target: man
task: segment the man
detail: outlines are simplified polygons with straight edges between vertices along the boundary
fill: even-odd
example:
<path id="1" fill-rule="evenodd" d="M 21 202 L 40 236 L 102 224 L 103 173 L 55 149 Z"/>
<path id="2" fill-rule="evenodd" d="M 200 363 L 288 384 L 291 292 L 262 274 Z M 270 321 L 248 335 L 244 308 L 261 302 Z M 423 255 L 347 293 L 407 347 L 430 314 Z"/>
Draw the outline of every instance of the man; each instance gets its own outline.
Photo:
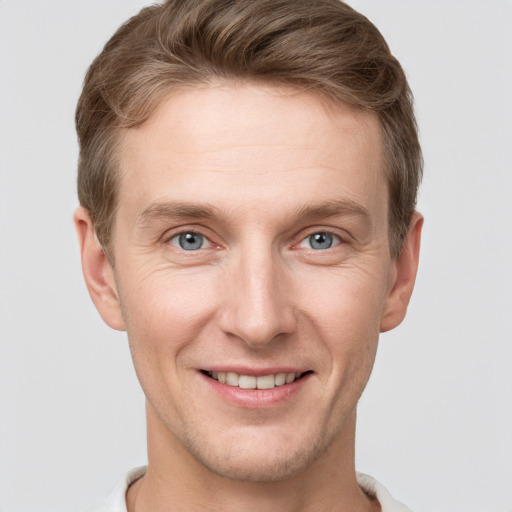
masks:
<path id="1" fill-rule="evenodd" d="M 408 510 L 371 477 L 355 474 L 354 461 L 356 406 L 371 372 L 379 335 L 402 322 L 413 288 L 418 262 L 422 217 L 414 210 L 421 171 L 421 157 L 409 88 L 402 70 L 376 28 L 366 18 L 337 0 L 171 0 L 143 10 L 119 29 L 89 69 L 76 113 L 80 148 L 78 187 L 81 206 L 75 215 L 86 284 L 98 310 L 109 327 L 127 331 L 135 369 L 147 399 L 148 466 L 130 472 L 98 511 L 231 510 L 333 511 Z"/>

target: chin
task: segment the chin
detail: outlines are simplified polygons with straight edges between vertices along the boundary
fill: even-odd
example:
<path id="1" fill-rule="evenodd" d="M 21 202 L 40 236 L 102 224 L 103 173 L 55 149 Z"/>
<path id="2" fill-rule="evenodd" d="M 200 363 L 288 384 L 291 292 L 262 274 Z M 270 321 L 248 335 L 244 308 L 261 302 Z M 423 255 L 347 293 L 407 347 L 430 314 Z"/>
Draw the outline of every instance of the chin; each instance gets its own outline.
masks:
<path id="1" fill-rule="evenodd" d="M 309 439 L 294 439 L 291 443 L 284 439 L 246 439 L 237 443 L 231 442 L 218 444 L 214 447 L 208 446 L 204 439 L 199 442 L 189 439 L 185 441 L 185 445 L 190 454 L 200 463 L 210 471 L 222 477 L 237 481 L 256 482 L 272 482 L 285 480 L 301 473 L 313 463 L 326 449 L 332 439 L 313 440 Z"/>
<path id="2" fill-rule="evenodd" d="M 200 462 L 212 472 L 222 477 L 237 481 L 256 482 L 274 482 L 288 479 L 301 472 L 311 464 L 316 457 L 312 454 L 299 453 L 287 454 L 287 456 L 268 456 L 267 454 L 260 456 L 257 455 L 249 456 L 239 452 L 238 454 L 231 454 L 224 458 L 208 458 L 203 455 Z"/>

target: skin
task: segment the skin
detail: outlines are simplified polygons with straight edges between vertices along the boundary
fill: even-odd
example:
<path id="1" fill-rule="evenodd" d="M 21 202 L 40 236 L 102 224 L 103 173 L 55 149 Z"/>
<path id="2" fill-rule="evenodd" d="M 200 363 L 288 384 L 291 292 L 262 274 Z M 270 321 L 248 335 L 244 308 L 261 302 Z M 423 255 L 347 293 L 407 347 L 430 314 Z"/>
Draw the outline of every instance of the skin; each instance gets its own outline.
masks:
<path id="1" fill-rule="evenodd" d="M 127 497 L 128 511 L 199 510 L 359 511 L 380 509 L 378 504 L 359 489 L 354 472 L 355 408 L 372 370 L 379 333 L 394 328 L 404 317 L 416 276 L 422 219 L 415 213 L 400 257 L 390 258 L 387 221 L 388 203 L 380 126 L 373 113 L 353 110 L 344 105 L 328 106 L 314 95 L 264 86 L 226 84 L 182 90 L 167 97 L 145 125 L 124 132 L 120 152 L 121 184 L 115 225 L 114 270 L 98 245 L 88 213 L 79 207 L 75 215 L 86 282 L 92 299 L 106 323 L 115 329 L 127 330 L 136 371 L 147 398 L 148 472 L 130 488 Z M 307 377 L 291 385 L 289 395 L 274 402 L 251 400 L 255 396 L 269 397 L 269 393 L 246 392 L 238 402 L 225 397 L 201 370 L 239 369 L 261 375 L 283 367 L 308 371 Z M 199 250 L 184 250 L 180 245 L 180 233 L 194 233 L 204 244 Z M 332 235 L 332 246 L 319 250 L 310 237 L 317 232 Z"/>

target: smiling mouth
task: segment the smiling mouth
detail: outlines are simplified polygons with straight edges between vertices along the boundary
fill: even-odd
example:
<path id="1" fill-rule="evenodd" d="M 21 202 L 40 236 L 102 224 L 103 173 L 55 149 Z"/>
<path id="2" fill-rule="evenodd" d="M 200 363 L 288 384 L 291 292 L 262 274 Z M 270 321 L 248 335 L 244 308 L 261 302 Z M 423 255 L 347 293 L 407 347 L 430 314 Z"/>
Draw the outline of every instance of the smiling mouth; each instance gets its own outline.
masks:
<path id="1" fill-rule="evenodd" d="M 232 372 L 215 372 L 203 370 L 201 372 L 205 375 L 221 383 L 232 387 L 236 387 L 244 389 L 270 389 L 290 384 L 299 379 L 312 372 L 308 371 L 301 373 L 279 373 L 259 376 L 245 375 Z"/>

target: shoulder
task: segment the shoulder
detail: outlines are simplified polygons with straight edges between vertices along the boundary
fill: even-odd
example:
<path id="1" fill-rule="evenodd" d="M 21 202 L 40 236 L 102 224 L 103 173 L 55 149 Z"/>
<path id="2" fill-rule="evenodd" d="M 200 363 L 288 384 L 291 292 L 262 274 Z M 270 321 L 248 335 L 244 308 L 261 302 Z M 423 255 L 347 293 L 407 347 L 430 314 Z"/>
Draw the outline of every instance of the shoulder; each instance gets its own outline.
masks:
<path id="1" fill-rule="evenodd" d="M 385 487 L 371 476 L 361 473 L 357 473 L 358 484 L 369 497 L 376 498 L 380 505 L 382 512 L 412 512 L 409 508 L 402 503 L 394 499 Z"/>
<path id="2" fill-rule="evenodd" d="M 146 466 L 141 466 L 143 467 L 134 468 L 123 476 L 118 482 L 108 497 L 104 500 L 81 512 L 127 512 L 125 495 L 128 488 L 131 484 L 145 474 L 146 470 Z"/>

